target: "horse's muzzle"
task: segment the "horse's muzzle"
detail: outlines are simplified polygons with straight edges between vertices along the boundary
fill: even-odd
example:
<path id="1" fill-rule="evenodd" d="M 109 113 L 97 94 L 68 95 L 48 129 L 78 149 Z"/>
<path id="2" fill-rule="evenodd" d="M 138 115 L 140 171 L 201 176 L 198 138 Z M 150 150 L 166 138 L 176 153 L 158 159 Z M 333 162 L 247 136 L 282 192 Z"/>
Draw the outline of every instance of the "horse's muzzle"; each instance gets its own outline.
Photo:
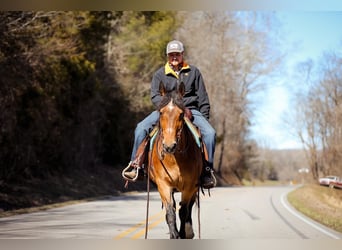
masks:
<path id="1" fill-rule="evenodd" d="M 174 143 L 173 143 L 169 145 L 167 145 L 163 143 L 163 151 L 166 153 L 172 154 L 175 153 L 176 148 L 177 144 L 176 142 Z"/>

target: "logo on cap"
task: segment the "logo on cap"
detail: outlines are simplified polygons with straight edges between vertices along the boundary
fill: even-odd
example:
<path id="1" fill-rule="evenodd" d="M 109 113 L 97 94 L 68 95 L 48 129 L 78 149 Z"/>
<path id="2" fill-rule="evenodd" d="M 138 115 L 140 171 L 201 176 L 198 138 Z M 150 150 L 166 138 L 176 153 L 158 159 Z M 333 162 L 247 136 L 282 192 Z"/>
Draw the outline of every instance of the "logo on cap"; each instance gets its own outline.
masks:
<path id="1" fill-rule="evenodd" d="M 170 47 L 170 49 L 180 49 L 178 44 L 171 44 Z"/>

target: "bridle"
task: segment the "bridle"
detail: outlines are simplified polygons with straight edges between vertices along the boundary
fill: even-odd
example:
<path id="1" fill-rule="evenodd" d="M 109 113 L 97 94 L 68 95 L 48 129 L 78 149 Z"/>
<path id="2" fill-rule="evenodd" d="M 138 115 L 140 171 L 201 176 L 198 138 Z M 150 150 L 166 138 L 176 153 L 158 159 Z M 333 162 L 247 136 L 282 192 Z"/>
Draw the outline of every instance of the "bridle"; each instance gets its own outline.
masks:
<path id="1" fill-rule="evenodd" d="M 157 141 L 156 140 L 157 145 L 157 149 L 160 161 L 161 160 L 163 160 L 166 153 L 170 153 L 168 152 L 166 152 L 164 147 L 161 145 L 160 144 L 161 140 L 162 142 L 164 137 L 163 133 L 163 129 L 160 123 L 160 117 L 159 119 L 159 125 L 158 123 L 159 129 L 159 133 Z M 175 151 L 174 150 L 173 155 L 175 152 L 182 153 L 186 152 L 187 148 L 189 147 L 189 143 L 188 142 L 186 143 L 187 145 L 185 149 L 178 149 L 179 145 L 179 142 L 181 139 L 184 127 L 185 122 L 183 118 L 182 119 L 181 125 L 180 127 L 176 133 L 176 142 Z"/>

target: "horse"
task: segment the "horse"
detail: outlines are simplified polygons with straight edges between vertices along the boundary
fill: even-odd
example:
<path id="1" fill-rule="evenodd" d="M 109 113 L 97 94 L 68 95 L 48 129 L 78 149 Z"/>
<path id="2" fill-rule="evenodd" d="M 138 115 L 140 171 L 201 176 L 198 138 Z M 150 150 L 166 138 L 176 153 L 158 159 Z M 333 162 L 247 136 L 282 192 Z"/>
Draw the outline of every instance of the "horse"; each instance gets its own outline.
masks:
<path id="1" fill-rule="evenodd" d="M 185 87 L 182 81 L 174 91 L 167 92 L 163 83 L 160 83 L 159 91 L 162 97 L 161 103 L 159 107 L 159 130 L 157 134 L 149 156 L 149 165 L 148 172 L 150 180 L 156 184 L 163 206 L 166 212 L 165 219 L 169 229 L 170 239 L 192 239 L 194 236 L 194 231 L 192 225 L 192 208 L 198 197 L 200 185 L 200 178 L 202 170 L 203 160 L 202 150 L 185 122 L 186 116 L 185 117 L 186 110 L 183 102 L 183 98 L 185 91 Z M 181 193 L 181 198 L 179 211 L 180 227 L 178 232 L 176 220 L 176 207 L 174 195 L 177 191 Z"/>

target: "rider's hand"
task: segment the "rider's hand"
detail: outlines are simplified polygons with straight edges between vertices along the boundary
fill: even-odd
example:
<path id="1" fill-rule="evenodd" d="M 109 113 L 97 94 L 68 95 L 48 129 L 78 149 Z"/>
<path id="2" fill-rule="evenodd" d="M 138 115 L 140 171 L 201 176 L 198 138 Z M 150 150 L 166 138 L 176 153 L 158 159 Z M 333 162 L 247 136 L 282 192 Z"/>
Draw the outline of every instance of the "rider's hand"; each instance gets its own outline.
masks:
<path id="1" fill-rule="evenodd" d="M 185 108 L 184 114 L 186 118 L 187 117 L 190 121 L 194 121 L 192 120 L 194 119 L 191 111 L 189 108 Z"/>

